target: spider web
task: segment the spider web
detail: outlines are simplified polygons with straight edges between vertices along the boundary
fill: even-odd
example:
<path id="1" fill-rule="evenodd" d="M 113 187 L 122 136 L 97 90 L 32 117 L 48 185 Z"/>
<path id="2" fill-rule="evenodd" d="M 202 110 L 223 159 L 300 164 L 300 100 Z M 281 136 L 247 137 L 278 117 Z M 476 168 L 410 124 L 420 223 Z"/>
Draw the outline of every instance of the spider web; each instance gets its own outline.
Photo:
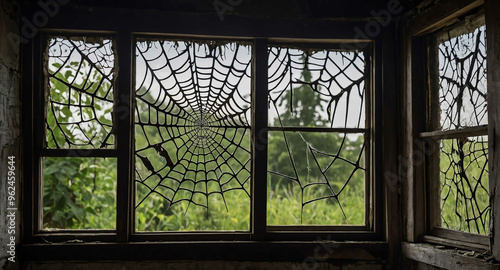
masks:
<path id="1" fill-rule="evenodd" d="M 441 210 L 442 226 L 451 229 L 481 234 L 488 234 L 490 217 L 488 167 L 488 156 L 487 136 L 479 137 L 457 138 L 441 141 L 440 161 L 441 175 Z M 451 38 L 450 36 L 438 45 L 440 86 L 439 90 L 441 109 L 441 126 L 444 130 L 487 125 L 486 50 L 486 44 L 485 25 L 467 33 Z"/>
<path id="2" fill-rule="evenodd" d="M 113 125 L 112 117 L 113 107 L 114 54 L 112 46 L 112 40 L 101 38 L 78 37 L 74 38 L 61 38 L 50 38 L 45 59 L 45 77 L 48 88 L 47 92 L 46 131 L 46 148 L 108 148 L 114 146 Z"/>
<path id="3" fill-rule="evenodd" d="M 364 56 L 362 52 L 346 52 L 322 50 L 315 52 L 306 52 L 301 50 L 281 47 L 270 47 L 269 52 L 269 83 L 270 125 L 280 128 L 280 132 L 270 132 L 271 138 L 278 137 L 275 141 L 281 141 L 280 147 L 288 156 L 287 166 L 273 168 L 268 171 L 271 176 L 280 178 L 299 186 L 301 204 L 300 221 L 302 225 L 305 206 L 322 200 L 334 199 L 339 207 L 344 219 L 344 223 L 348 223 L 352 213 L 346 213 L 344 205 L 351 203 L 347 200 L 341 201 L 339 196 L 348 188 L 356 189 L 352 182 L 362 183 L 360 189 L 364 189 L 364 150 L 366 142 L 365 117 L 365 100 L 364 85 L 366 77 Z M 306 156 L 306 165 L 296 161 Z M 308 131 L 300 130 L 301 127 L 310 129 Z M 336 128 L 336 132 L 327 130 L 331 128 Z M 355 209 L 360 213 L 364 209 Z M 361 142 L 357 139 L 365 137 Z"/>
<path id="4" fill-rule="evenodd" d="M 441 215 L 444 227 L 452 229 L 488 235 L 489 230 L 490 209 L 489 198 L 488 155 L 487 138 L 483 137 L 473 137 L 461 139 L 443 140 L 441 144 Z"/>
<path id="5" fill-rule="evenodd" d="M 449 39 L 438 45 L 439 55 L 440 96 L 441 112 L 441 125 L 444 130 L 487 124 L 486 52 L 486 44 L 485 25 L 474 30 L 473 32 Z"/>
<path id="6" fill-rule="evenodd" d="M 221 198 L 227 210 L 231 202 L 226 202 L 225 193 L 235 190 L 241 190 L 249 196 L 251 157 L 249 132 L 250 128 L 250 82 L 251 62 L 250 47 L 237 42 L 144 40 L 137 43 L 136 52 L 136 133 L 135 138 L 137 198 L 136 208 L 157 196 L 166 201 L 169 208 L 182 202 L 186 202 L 185 213 L 193 206 L 209 209 L 210 203 L 216 197 Z"/>

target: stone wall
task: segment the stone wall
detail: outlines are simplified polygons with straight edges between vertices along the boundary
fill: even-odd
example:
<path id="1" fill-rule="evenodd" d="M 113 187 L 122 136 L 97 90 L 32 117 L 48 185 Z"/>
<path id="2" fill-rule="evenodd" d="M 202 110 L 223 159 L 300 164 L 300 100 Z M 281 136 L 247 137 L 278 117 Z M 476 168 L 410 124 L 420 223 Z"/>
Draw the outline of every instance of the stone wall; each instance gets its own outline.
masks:
<path id="1" fill-rule="evenodd" d="M 19 202 L 19 184 L 20 180 L 18 176 L 21 171 L 21 119 L 20 82 L 20 46 L 12 43 L 8 37 L 10 32 L 18 36 L 19 30 L 20 13 L 17 1 L 11 0 L 0 0 L 0 163 L 0 269 L 17 269 L 17 259 L 15 264 L 8 261 L 9 254 L 7 252 L 9 248 L 10 236 L 8 233 L 7 204 L 7 190 L 8 156 L 15 156 L 16 190 L 16 203 Z M 20 212 L 16 211 L 16 230 L 15 241 L 19 242 L 19 222 Z"/>

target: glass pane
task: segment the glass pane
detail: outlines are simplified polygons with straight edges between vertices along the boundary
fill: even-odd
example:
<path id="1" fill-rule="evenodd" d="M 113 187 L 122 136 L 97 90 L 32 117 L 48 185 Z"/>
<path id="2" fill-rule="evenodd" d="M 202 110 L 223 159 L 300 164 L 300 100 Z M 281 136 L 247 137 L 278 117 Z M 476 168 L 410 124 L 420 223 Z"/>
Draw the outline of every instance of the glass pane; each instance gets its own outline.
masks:
<path id="1" fill-rule="evenodd" d="M 148 40 L 138 42 L 136 49 L 136 93 L 135 136 L 136 228 L 140 231 L 218 230 L 249 230 L 251 159 L 250 140 L 251 46 L 237 42 Z"/>
<path id="2" fill-rule="evenodd" d="M 442 227 L 467 232 L 488 235 L 489 231 L 490 210 L 489 197 L 488 151 L 488 143 L 486 135 L 481 137 L 472 137 L 457 139 L 449 139 L 441 141 L 440 161 L 441 175 L 441 205 Z"/>
<path id="3" fill-rule="evenodd" d="M 48 39 L 48 47 L 45 60 L 45 78 L 47 86 L 46 95 L 46 148 L 79 149 L 104 148 L 114 148 L 113 123 L 113 102 L 115 62 L 112 40 L 103 38 L 77 37 L 67 38 L 55 37 Z"/>
<path id="4" fill-rule="evenodd" d="M 364 152 L 365 144 L 365 136 L 359 133 L 349 134 L 310 132 L 270 132 L 268 148 L 268 192 L 267 225 L 365 225 L 365 156 Z"/>
<path id="5" fill-rule="evenodd" d="M 438 47 L 439 67 L 439 94 L 441 114 L 440 119 L 441 129 L 446 130 L 488 124 L 487 115 L 487 89 L 486 66 L 486 42 L 485 27 L 484 25 L 471 32 L 447 39 L 439 43 Z"/>
<path id="6" fill-rule="evenodd" d="M 269 126 L 299 127 L 323 127 L 346 128 L 366 128 L 365 117 L 365 104 L 366 100 L 365 93 L 365 58 L 363 52 L 331 51 L 324 50 L 316 51 L 277 47 L 269 47 L 269 66 L 268 70 L 269 82 Z"/>
<path id="7" fill-rule="evenodd" d="M 43 229 L 114 229 L 116 226 L 116 183 L 117 167 L 116 158 L 87 158 L 61 157 L 45 157 L 43 161 Z"/>

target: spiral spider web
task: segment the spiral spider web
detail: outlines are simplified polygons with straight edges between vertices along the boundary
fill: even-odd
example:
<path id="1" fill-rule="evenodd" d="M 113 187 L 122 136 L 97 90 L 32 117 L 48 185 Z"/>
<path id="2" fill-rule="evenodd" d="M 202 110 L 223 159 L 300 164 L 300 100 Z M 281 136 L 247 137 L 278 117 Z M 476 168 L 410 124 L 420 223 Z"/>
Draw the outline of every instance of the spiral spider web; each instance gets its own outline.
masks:
<path id="1" fill-rule="evenodd" d="M 136 144 L 136 170 L 137 196 L 136 209 L 142 205 L 148 205 L 158 198 L 167 202 L 167 210 L 178 204 L 183 206 L 186 215 L 189 208 L 194 206 L 208 209 L 217 200 L 222 200 L 227 211 L 229 205 L 235 203 L 226 201 L 225 193 L 240 190 L 250 197 L 251 154 L 250 147 L 250 83 L 251 63 L 250 46 L 236 42 L 145 40 L 137 42 L 136 52 Z"/>
<path id="2" fill-rule="evenodd" d="M 269 47 L 269 85 L 270 125 L 279 131 L 270 132 L 272 141 L 277 141 L 282 149 L 288 156 L 285 163 L 270 168 L 269 173 L 271 179 L 282 179 L 299 187 L 300 199 L 300 224 L 304 223 L 305 206 L 331 199 L 338 205 L 340 219 L 335 218 L 323 224 L 335 225 L 340 224 L 353 224 L 350 220 L 358 213 L 364 213 L 364 205 L 360 205 L 354 212 L 345 210 L 346 206 L 352 207 L 351 200 L 364 200 L 365 155 L 364 154 L 367 132 L 365 120 L 365 61 L 363 52 L 319 50 L 315 52 L 285 47 Z M 306 222 L 318 225 L 321 213 L 311 210 L 316 217 Z M 351 198 L 340 200 L 346 190 L 351 190 Z M 364 224 L 364 216 L 356 218 L 355 224 Z M 270 157 L 270 165 L 274 162 L 275 158 Z M 287 192 L 293 193 L 293 188 L 288 188 Z M 301 162 L 296 160 L 303 160 L 305 155 L 306 160 Z"/>

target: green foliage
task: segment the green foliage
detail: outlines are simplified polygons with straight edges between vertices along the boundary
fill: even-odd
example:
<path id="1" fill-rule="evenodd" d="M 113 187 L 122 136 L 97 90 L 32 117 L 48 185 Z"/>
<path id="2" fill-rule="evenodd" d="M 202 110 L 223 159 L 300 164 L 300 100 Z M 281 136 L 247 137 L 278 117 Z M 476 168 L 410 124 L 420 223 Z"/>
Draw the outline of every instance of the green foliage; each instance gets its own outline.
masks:
<path id="1" fill-rule="evenodd" d="M 43 228 L 48 229 L 113 229 L 116 225 L 116 159 L 112 158 L 77 158 L 71 157 L 65 158 L 45 157 L 43 164 Z"/>

